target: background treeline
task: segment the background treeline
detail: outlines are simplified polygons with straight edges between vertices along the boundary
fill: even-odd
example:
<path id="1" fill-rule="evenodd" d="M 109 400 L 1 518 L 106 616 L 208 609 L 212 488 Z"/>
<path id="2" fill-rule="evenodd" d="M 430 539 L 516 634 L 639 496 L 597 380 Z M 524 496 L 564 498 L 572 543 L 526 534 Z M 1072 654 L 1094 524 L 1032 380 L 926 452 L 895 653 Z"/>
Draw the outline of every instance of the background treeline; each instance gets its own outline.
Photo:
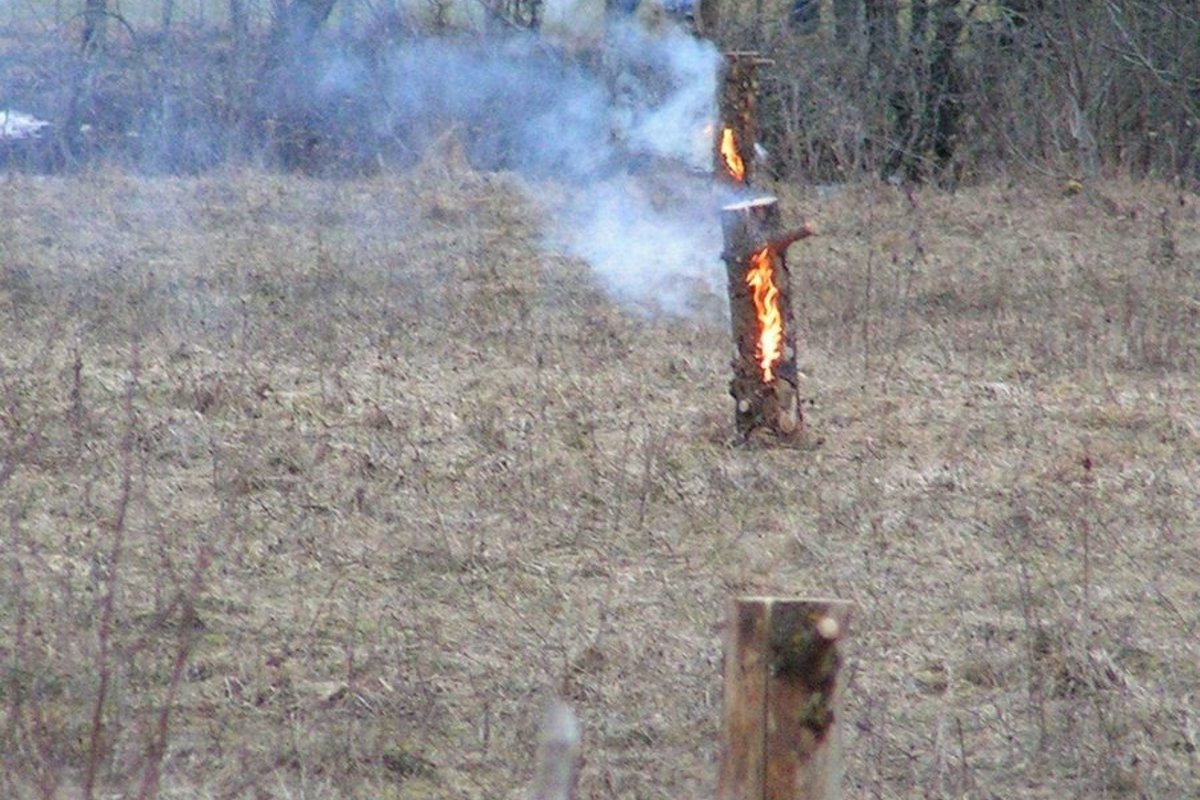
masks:
<path id="1" fill-rule="evenodd" d="M 785 14 L 761 9 L 761 2 L 747 13 L 716 11 L 714 28 L 732 43 L 765 51 L 776 62 L 764 73 L 765 136 L 783 171 L 829 181 L 866 171 L 909 178 L 978 176 L 1013 168 L 1050 169 L 1083 175 L 1109 173 L 1196 179 L 1200 117 L 1200 10 L 1192 0 L 829 0 L 796 0 Z"/>
<path id="2" fill-rule="evenodd" d="M 1008 171 L 1038 170 L 1077 176 L 1120 174 L 1196 181 L 1200 175 L 1200 15 L 1193 0 L 704 0 L 694 9 L 696 29 L 726 48 L 755 49 L 774 61 L 762 70 L 760 125 L 772 172 L 792 180 L 841 181 L 864 175 L 954 183 Z M 11 0 L 0 43 L 0 108 L 18 108 L 54 122 L 36 141 L 0 143 L 0 161 L 55 170 L 102 158 L 150 172 L 195 172 L 233 159 L 316 172 L 360 171 L 417 156 L 411 132 L 372 125 L 372 83 L 388 46 L 434 31 L 493 37 L 540 24 L 541 0 L 228 0 L 60 0 L 52 13 L 23 13 L 22 0 Z M 329 82 L 330 58 L 353 54 L 354 80 Z M 589 64 L 587 52 L 559 48 L 553 57 Z M 610 14 L 632 13 L 627 2 L 608 0 Z M 690 22 L 693 9 L 671 2 L 672 12 Z"/>

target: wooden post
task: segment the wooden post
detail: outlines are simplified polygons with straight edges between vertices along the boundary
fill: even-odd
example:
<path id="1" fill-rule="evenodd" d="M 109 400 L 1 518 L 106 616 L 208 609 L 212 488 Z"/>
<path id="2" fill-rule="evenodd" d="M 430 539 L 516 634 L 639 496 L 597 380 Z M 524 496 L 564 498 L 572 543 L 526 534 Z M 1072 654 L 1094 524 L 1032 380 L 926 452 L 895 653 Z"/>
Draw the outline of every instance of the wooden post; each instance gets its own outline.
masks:
<path id="1" fill-rule="evenodd" d="M 841 795 L 840 715 L 841 709 L 838 675 L 842 660 L 840 641 L 845 635 L 850 616 L 850 603 L 835 600 L 747 597 L 734 600 L 728 614 L 724 682 L 724 723 L 717 800 L 838 800 Z"/>
<path id="2" fill-rule="evenodd" d="M 718 123 L 715 130 L 714 149 L 714 175 L 719 183 L 733 187 L 749 186 L 753 184 L 755 167 L 755 144 L 757 140 L 756 103 L 758 84 L 757 70 L 760 65 L 772 63 L 753 52 L 728 52 L 726 56 L 718 105 Z"/>
<path id="3" fill-rule="evenodd" d="M 580 759 L 580 732 L 578 720 L 572 709 L 561 700 L 555 700 L 546 711 L 541 725 L 534 780 L 527 795 L 529 800 L 571 800 L 575 797 Z"/>
<path id="4" fill-rule="evenodd" d="M 792 285 L 786 257 L 787 246 L 815 232 L 809 224 L 787 233 L 781 230 L 777 198 L 765 197 L 725 206 L 721 211 L 733 337 L 736 349 L 730 392 L 735 401 L 735 425 L 746 439 L 760 431 L 786 439 L 797 438 L 803 434 L 803 419 L 799 404 L 796 349 L 792 311 Z"/>

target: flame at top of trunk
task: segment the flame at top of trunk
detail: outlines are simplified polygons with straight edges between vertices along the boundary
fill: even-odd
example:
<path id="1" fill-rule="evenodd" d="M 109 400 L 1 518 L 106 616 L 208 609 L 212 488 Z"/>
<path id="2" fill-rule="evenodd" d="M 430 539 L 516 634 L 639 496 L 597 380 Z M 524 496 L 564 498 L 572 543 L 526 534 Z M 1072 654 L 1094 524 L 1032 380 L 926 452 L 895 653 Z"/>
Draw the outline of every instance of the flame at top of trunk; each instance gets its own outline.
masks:
<path id="1" fill-rule="evenodd" d="M 730 176 L 739 183 L 744 182 L 746 172 L 744 162 L 738 151 L 735 135 L 732 128 L 726 127 L 721 131 L 720 152 L 724 164 Z"/>
<path id="2" fill-rule="evenodd" d="M 779 290 L 775 281 L 773 256 L 768 246 L 751 255 L 750 267 L 745 279 L 746 283 L 752 290 L 752 295 L 759 326 L 759 336 L 756 351 L 764 383 L 770 383 L 774 378 L 773 367 L 782 358 L 783 320 L 779 304 Z"/>

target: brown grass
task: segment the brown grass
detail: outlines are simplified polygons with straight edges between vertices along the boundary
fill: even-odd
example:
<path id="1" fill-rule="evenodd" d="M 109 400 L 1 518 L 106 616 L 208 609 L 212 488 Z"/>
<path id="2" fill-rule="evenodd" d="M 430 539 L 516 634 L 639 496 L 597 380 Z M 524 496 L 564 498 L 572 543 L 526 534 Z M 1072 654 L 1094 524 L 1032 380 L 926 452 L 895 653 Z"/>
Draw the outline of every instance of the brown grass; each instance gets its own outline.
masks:
<path id="1" fill-rule="evenodd" d="M 845 729 L 848 797 L 1184 798 L 1200 788 L 1200 489 L 1200 202 L 1158 186 L 1108 184 L 1068 198 L 1049 186 L 989 186 L 952 195 L 852 187 L 828 197 L 784 191 L 787 207 L 815 218 L 823 235 L 793 248 L 811 445 L 798 449 L 747 449 L 731 441 L 725 321 L 627 314 L 603 297 L 585 265 L 542 252 L 537 210 L 506 179 L 452 164 L 340 184 L 235 171 L 194 180 L 149 180 L 105 172 L 78 179 L 7 178 L 0 196 L 0 708 L 0 796 L 76 796 L 92 777 L 96 796 L 261 798 L 516 797 L 530 772 L 540 709 L 558 691 L 579 711 L 585 735 L 581 798 L 713 796 L 724 601 L 739 592 L 840 596 L 855 601 Z"/>

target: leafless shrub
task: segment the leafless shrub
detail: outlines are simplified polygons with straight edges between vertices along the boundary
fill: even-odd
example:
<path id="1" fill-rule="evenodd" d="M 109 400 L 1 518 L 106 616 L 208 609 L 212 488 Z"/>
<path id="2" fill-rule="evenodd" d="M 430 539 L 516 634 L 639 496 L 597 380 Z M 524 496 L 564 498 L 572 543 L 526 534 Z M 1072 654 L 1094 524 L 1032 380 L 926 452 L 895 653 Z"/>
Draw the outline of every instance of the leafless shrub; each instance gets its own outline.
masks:
<path id="1" fill-rule="evenodd" d="M 950 194 L 911 185 L 779 186 L 785 203 L 821 220 L 822 236 L 796 255 L 800 343 L 814 440 L 806 450 L 748 450 L 730 445 L 724 321 L 634 314 L 608 301 L 585 264 L 540 249 L 539 213 L 509 179 L 442 162 L 417 171 L 336 182 L 233 169 L 185 179 L 147 178 L 109 169 L 52 182 L 13 176 L 0 196 L 0 341 L 0 503 L 4 544 L 0 580 L 0 794 L 74 798 L 90 773 L 95 796 L 517 796 L 536 750 L 536 699 L 562 689 L 587 723 L 587 759 L 578 772 L 580 796 L 711 796 L 720 700 L 720 616 L 730 593 L 832 594 L 856 600 L 863 614 L 848 645 L 847 772 L 855 795 L 885 798 L 975 794 L 1182 797 L 1196 784 L 1196 525 L 1197 211 L 1193 197 L 1161 184 L 1089 180 L 1074 188 L 1025 174 Z M 853 134 L 837 157 L 879 170 L 891 144 Z M 107 689 L 100 703 L 100 623 L 108 597 Z"/>
<path id="2" fill-rule="evenodd" d="M 775 60 L 763 81 L 763 137 L 781 175 L 824 182 L 864 173 L 949 183 L 1006 170 L 1094 176 L 1098 174 L 1173 177 L 1195 184 L 1200 120 L 1196 97 L 1197 21 L 1183 0 L 1163 4 L 1124 0 L 1094 4 L 1032 3 L 1016 0 L 987 4 L 940 0 L 916 0 L 905 7 L 875 0 L 832 0 L 828 3 L 795 3 L 795 8 L 826 6 L 825 23 L 793 25 L 762 22 L 788 13 L 782 4 L 765 8 L 736 2 L 724 5 L 718 37 L 726 46 L 756 49 Z"/>

